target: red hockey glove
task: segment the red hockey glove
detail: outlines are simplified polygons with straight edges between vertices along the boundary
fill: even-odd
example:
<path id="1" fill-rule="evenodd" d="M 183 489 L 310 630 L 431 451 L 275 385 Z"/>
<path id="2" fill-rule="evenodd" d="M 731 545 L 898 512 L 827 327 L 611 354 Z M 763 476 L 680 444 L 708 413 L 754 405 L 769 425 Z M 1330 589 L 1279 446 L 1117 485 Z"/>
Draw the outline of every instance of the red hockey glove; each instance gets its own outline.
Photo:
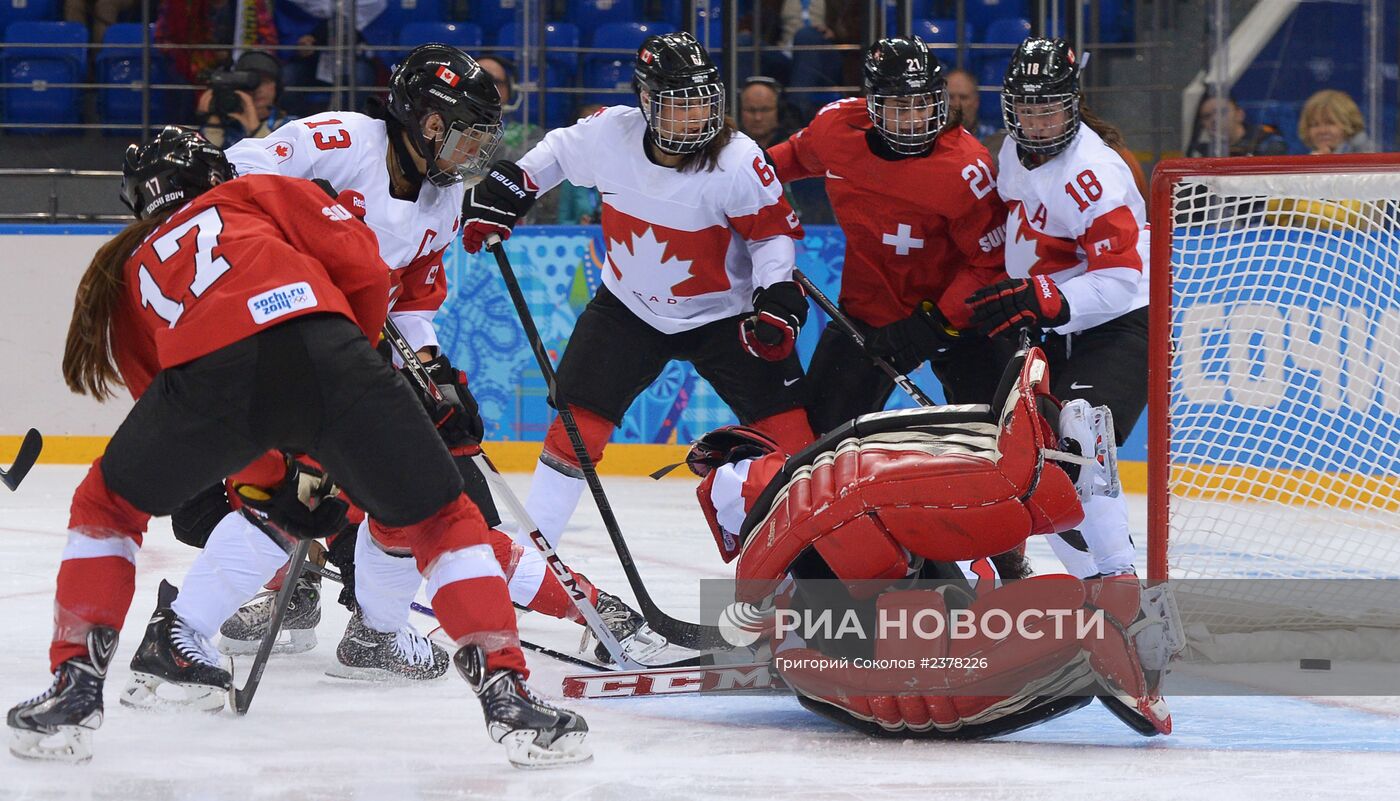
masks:
<path id="1" fill-rule="evenodd" d="M 920 303 L 909 317 L 874 330 L 866 340 L 866 349 L 871 354 L 886 359 L 901 373 L 909 373 L 921 364 L 946 350 L 948 346 L 958 341 L 959 333 L 946 318 L 933 302 L 927 300 Z"/>
<path id="2" fill-rule="evenodd" d="M 513 228 L 532 206 L 537 196 L 537 187 L 516 163 L 505 160 L 497 160 L 490 165 L 484 178 L 466 191 L 464 198 L 462 216 L 463 246 L 470 253 L 477 253 L 491 235 L 498 235 L 503 241 L 509 238 Z"/>
<path id="3" fill-rule="evenodd" d="M 792 281 L 783 281 L 755 291 L 754 298 L 754 313 L 741 321 L 740 338 L 744 347 L 750 354 L 768 361 L 782 361 L 792 353 L 799 330 L 806 320 L 808 309 L 805 293 L 797 283 Z"/>
<path id="4" fill-rule="evenodd" d="M 250 484 L 235 484 L 234 490 L 250 512 L 284 534 L 300 539 L 318 539 L 338 533 L 345 526 L 348 509 L 347 503 L 336 496 L 339 490 L 322 471 L 289 456 L 286 460 L 286 473 L 282 481 L 274 487 L 266 487 Z"/>
<path id="5" fill-rule="evenodd" d="M 972 310 L 973 322 L 985 336 L 995 336 L 1007 331 L 1023 327 L 1053 328 L 1066 324 L 1071 316 L 1068 303 L 1053 281 L 1047 277 L 1037 275 L 1029 279 L 1010 279 L 983 288 L 972 294 L 966 301 Z"/>
<path id="6" fill-rule="evenodd" d="M 443 402 L 424 401 L 428 412 L 448 448 L 458 448 L 481 444 L 484 434 L 484 422 L 480 414 L 478 404 L 469 389 L 466 374 L 452 366 L 444 353 L 423 364 L 433 381 L 437 385 L 443 396 Z"/>

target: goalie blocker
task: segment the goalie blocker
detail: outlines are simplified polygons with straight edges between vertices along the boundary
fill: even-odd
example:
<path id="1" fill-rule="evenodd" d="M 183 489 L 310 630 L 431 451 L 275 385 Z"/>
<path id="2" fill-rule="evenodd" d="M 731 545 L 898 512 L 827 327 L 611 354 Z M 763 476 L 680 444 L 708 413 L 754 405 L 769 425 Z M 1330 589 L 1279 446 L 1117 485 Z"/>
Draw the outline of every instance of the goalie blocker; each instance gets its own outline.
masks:
<path id="1" fill-rule="evenodd" d="M 811 710 L 873 735 L 959 739 L 990 737 L 1031 726 L 1081 707 L 1098 694 L 1115 714 L 1143 735 L 1170 732 L 1170 714 L 1155 690 L 1167 661 L 1180 647 L 1179 625 L 1164 587 L 1143 591 L 1132 577 L 1083 581 L 1060 575 L 1017 581 L 975 581 L 975 593 L 956 590 L 897 592 L 891 585 L 910 577 L 941 578 L 951 574 L 997 579 L 988 559 L 1022 547 L 1027 536 L 1064 532 L 1082 521 L 1081 498 L 1118 492 L 1111 415 L 1080 400 L 1061 405 L 1052 395 L 1045 355 L 1034 347 L 1012 359 L 993 405 L 950 406 L 879 413 L 857 418 L 788 460 L 770 442 L 734 426 L 708 435 L 693 448 L 688 464 L 703 479 L 697 495 L 725 561 L 737 560 L 738 603 L 767 607 L 784 579 L 835 578 L 875 592 L 876 608 L 988 611 L 1036 607 L 1103 611 L 1106 628 L 1098 638 L 968 639 L 921 642 L 919 656 L 985 658 L 986 670 L 923 674 L 915 692 L 891 685 L 889 676 L 850 670 L 838 675 L 805 667 L 823 662 L 820 640 L 775 643 L 778 670 Z M 784 591 L 777 604 L 793 603 Z"/>

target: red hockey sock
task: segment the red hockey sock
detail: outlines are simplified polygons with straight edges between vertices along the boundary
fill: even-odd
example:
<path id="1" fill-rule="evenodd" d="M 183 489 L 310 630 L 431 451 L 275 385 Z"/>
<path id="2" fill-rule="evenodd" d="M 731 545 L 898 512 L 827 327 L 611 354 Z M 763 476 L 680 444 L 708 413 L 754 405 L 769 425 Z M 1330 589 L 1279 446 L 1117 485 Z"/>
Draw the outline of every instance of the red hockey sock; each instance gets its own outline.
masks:
<path id="1" fill-rule="evenodd" d="M 582 624 L 583 620 L 570 597 L 569 592 L 553 572 L 546 570 L 537 593 L 528 605 L 529 609 L 552 617 L 569 620 Z M 590 603 L 597 604 L 598 591 L 583 575 L 573 573 L 580 587 L 587 595 Z"/>
<path id="2" fill-rule="evenodd" d="M 50 671 L 55 670 L 64 661 L 87 654 L 86 638 L 89 631 L 95 626 L 109 626 L 120 631 L 134 595 L 135 564 L 124 556 L 103 556 L 92 558 L 64 558 L 59 569 L 55 602 L 54 633 L 50 651 Z"/>
<path id="3" fill-rule="evenodd" d="M 514 611 L 510 603 L 505 583 L 500 577 L 479 577 L 455 581 L 438 588 L 431 596 L 432 604 L 445 633 L 460 646 L 475 645 L 482 647 L 487 653 L 486 663 L 489 670 L 508 669 L 528 677 L 528 671 L 516 628 Z"/>

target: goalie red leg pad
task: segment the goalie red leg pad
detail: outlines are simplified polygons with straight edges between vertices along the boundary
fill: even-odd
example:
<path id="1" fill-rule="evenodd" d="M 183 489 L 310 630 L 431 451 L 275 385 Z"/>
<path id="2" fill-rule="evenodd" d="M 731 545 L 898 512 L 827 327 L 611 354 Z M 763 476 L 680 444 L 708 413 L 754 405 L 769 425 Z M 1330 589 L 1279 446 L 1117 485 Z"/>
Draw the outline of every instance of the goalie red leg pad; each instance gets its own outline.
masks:
<path id="1" fill-rule="evenodd" d="M 1070 530 L 1083 522 L 1084 516 L 1083 508 L 1074 487 L 1067 474 L 1057 465 L 1047 462 L 1043 466 L 1039 482 L 1029 498 L 1024 503 L 1030 514 L 1032 535 L 1055 534 Z"/>
<path id="2" fill-rule="evenodd" d="M 862 582 L 851 592 L 855 598 L 869 598 L 885 588 L 884 582 L 902 579 L 908 572 L 908 560 L 905 552 L 882 526 L 877 517 L 868 515 L 859 517 L 815 540 L 814 547 L 837 577 L 845 580 Z"/>
<path id="3" fill-rule="evenodd" d="M 815 440 L 815 436 L 811 428 L 805 408 L 797 408 L 766 417 L 748 424 L 771 438 L 788 456 L 797 453 Z"/>
<path id="4" fill-rule="evenodd" d="M 599 415 L 571 404 L 569 407 L 590 458 L 595 465 L 602 461 L 605 448 L 615 427 L 613 423 Z M 581 469 L 568 433 L 562 421 L 562 417 L 556 416 L 547 432 L 543 450 L 548 457 L 570 466 Z"/>

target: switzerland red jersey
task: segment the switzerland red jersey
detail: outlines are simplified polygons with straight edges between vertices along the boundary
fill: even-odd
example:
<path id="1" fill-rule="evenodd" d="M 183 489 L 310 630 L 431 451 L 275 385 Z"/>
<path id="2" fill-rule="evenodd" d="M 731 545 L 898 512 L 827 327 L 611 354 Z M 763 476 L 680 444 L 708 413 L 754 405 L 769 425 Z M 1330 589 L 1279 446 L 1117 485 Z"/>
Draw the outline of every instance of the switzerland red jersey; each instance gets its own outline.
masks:
<path id="1" fill-rule="evenodd" d="M 159 370 L 183 364 L 295 317 L 315 313 L 337 313 L 353 321 L 375 339 L 386 317 L 390 275 L 371 230 L 309 180 L 255 174 L 219 185 L 182 207 L 154 230 L 127 260 L 124 269 L 126 295 L 113 314 L 112 342 L 118 367 L 132 395 L 139 397 Z"/>
<path id="2" fill-rule="evenodd" d="M 865 137 L 872 126 L 863 98 L 850 98 L 826 105 L 806 128 L 768 151 L 782 183 L 809 177 L 825 177 L 826 190 L 846 241 L 840 300 L 850 315 L 879 327 L 907 317 L 921 300 L 934 300 L 954 326 L 970 326 L 970 313 L 962 301 L 977 288 L 1004 278 L 1001 249 L 1007 212 L 997 193 L 995 174 L 988 151 L 970 134 L 958 127 L 939 136 L 930 155 L 889 161 L 872 154 Z"/>

